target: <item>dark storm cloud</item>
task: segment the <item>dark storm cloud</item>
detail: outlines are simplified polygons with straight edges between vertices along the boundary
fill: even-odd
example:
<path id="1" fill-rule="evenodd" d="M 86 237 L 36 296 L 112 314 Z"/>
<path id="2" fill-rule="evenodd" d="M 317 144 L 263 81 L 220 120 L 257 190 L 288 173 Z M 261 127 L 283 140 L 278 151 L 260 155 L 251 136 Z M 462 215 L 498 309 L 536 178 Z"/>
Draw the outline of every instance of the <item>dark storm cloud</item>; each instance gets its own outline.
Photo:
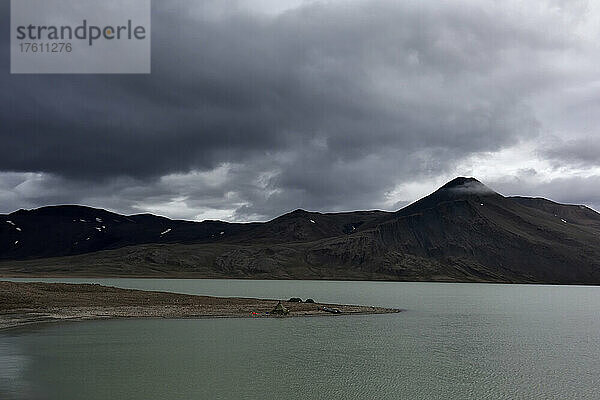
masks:
<path id="1" fill-rule="evenodd" d="M 562 75 L 544 63 L 573 44 L 552 19 L 523 17 L 492 2 L 431 2 L 357 1 L 307 4 L 276 15 L 254 12 L 225 1 L 154 2 L 152 36 L 152 74 L 148 76 L 10 76 L 6 57 L 0 67 L 0 115 L 1 125 L 0 170 L 15 173 L 40 173 L 39 178 L 22 177 L 36 187 L 26 196 L 8 188 L 13 203 L 26 199 L 33 205 L 48 202 L 89 202 L 127 212 L 177 201 L 189 208 L 184 217 L 194 217 L 197 209 L 230 210 L 234 218 L 265 218 L 296 207 L 324 210 L 382 207 L 386 194 L 400 183 L 449 171 L 456 162 L 477 152 L 495 151 L 538 135 L 538 124 L 526 99 Z M 0 6 L 3 21 L 8 22 L 7 1 Z M 225 171 L 208 183 L 210 171 Z M 551 23 L 558 28 L 550 31 L 539 26 Z M 0 44 L 8 55 L 6 41 Z"/>

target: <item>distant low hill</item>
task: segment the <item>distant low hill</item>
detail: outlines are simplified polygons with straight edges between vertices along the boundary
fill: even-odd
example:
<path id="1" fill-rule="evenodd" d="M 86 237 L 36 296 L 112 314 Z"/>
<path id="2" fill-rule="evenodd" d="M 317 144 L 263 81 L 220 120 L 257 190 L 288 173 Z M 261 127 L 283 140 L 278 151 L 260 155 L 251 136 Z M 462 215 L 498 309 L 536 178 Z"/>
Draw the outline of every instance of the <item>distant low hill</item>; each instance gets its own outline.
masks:
<path id="1" fill-rule="evenodd" d="M 0 215 L 0 275 L 102 276 L 157 276 L 286 279 L 344 279 L 567 283 L 600 284 L 600 214 L 584 206 L 559 204 L 545 199 L 502 196 L 473 178 L 456 178 L 428 196 L 396 212 L 364 211 L 341 213 L 320 213 L 297 210 L 265 223 L 236 224 L 217 221 L 196 222 L 172 220 L 147 214 L 126 216 L 83 206 L 55 206 Z"/>

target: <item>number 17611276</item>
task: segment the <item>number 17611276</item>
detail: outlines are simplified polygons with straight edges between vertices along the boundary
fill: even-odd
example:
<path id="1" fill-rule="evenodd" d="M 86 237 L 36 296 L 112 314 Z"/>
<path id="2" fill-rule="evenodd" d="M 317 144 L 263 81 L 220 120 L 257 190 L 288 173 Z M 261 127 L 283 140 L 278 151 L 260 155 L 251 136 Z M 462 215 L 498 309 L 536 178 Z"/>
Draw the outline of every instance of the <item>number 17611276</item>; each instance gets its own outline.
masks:
<path id="1" fill-rule="evenodd" d="M 72 47 L 71 43 L 56 42 L 48 43 L 40 43 L 32 42 L 34 43 L 25 42 L 19 44 L 21 53 L 68 53 L 72 52 Z"/>

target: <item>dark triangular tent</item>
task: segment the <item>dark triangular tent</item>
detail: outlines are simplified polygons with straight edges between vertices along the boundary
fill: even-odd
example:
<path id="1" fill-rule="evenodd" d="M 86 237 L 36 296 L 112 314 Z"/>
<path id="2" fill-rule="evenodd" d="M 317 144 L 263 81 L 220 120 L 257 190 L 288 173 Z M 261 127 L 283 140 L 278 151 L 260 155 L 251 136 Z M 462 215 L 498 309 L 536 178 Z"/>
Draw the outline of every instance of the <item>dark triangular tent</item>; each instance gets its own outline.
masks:
<path id="1" fill-rule="evenodd" d="M 289 314 L 289 310 L 282 305 L 281 301 L 279 301 L 277 305 L 275 307 L 271 312 L 271 314 L 281 315 L 285 315 Z"/>

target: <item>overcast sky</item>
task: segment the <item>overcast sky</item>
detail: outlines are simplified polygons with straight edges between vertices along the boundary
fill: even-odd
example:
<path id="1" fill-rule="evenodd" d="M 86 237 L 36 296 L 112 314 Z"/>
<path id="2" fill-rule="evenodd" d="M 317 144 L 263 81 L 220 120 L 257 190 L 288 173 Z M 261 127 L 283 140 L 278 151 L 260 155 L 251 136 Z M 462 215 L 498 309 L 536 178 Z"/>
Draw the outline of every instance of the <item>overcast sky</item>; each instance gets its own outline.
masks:
<path id="1" fill-rule="evenodd" d="M 319 211 L 370 209 L 394 210 L 432 191 L 455 176 L 473 176 L 503 194 L 543 196 L 561 202 L 584 204 L 600 209 L 600 2 L 571 0 L 519 1 L 436 1 L 338 0 L 328 1 L 238 0 L 154 0 L 152 19 L 152 75 L 9 75 L 9 1 L 0 2 L 0 213 L 52 204 L 78 203 L 125 213 L 149 212 L 183 219 L 264 220 L 297 208 Z"/>

